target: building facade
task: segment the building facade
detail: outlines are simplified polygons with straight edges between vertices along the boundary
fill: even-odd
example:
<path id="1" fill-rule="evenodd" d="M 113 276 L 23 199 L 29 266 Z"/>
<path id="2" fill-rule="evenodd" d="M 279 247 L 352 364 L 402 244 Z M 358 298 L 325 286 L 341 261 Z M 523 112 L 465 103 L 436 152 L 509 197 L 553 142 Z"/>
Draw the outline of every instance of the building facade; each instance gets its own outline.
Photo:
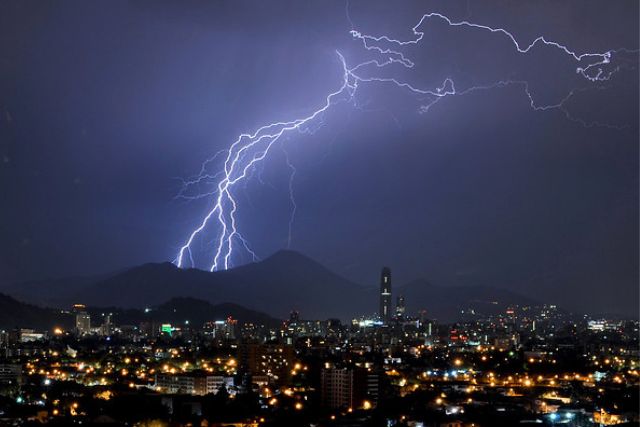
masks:
<path id="1" fill-rule="evenodd" d="M 386 323 L 390 321 L 392 316 L 392 299 L 391 276 L 391 271 L 388 267 L 384 267 L 381 273 L 380 296 L 380 303 L 379 314 L 382 321 Z"/>
<path id="2" fill-rule="evenodd" d="M 233 377 L 227 377 L 219 375 L 208 375 L 202 372 L 192 372 L 179 374 L 160 373 L 156 375 L 156 389 L 161 392 L 171 394 L 182 394 L 199 395 L 216 394 L 223 386 L 228 389 L 234 385 Z"/>
<path id="3" fill-rule="evenodd" d="M 353 409 L 360 408 L 365 408 L 369 409 L 377 404 L 379 391 L 379 375 L 366 369 L 341 367 L 343 368 L 331 367 L 325 367 L 321 373 L 321 400 L 323 406 L 334 409 L 349 408 Z"/>

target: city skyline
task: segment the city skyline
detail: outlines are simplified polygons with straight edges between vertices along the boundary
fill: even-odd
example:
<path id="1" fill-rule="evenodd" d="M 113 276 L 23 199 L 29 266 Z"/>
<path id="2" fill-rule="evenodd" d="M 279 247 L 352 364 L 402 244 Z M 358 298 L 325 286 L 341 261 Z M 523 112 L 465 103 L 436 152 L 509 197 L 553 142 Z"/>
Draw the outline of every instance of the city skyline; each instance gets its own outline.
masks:
<path id="1" fill-rule="evenodd" d="M 553 305 L 510 305 L 490 314 L 471 311 L 454 323 L 442 322 L 424 314 L 401 311 L 382 322 L 378 313 L 344 322 L 338 319 L 312 319 L 294 309 L 286 320 L 278 320 L 228 304 L 212 305 L 203 300 L 175 298 L 165 303 L 135 310 L 74 304 L 70 309 L 50 311 L 55 317 L 46 329 L 18 328 L 0 331 L 0 393 L 11 400 L 1 403 L 5 418 L 20 423 L 38 418 L 38 422 L 62 425 L 106 422 L 118 426 L 133 422 L 160 426 L 204 424 L 220 426 L 233 422 L 244 427 L 275 426 L 420 426 L 424 427 L 461 426 L 565 425 L 575 427 L 638 424 L 638 320 L 595 318 L 567 313 Z M 392 293 L 389 268 L 382 268 L 380 298 Z M 389 298 L 378 301 L 387 308 Z"/>
<path id="2" fill-rule="evenodd" d="M 0 1 L 0 426 L 207 427 L 639 427 L 640 423 L 640 6 L 639 0 L 491 1 L 449 0 L 96 0 Z"/>

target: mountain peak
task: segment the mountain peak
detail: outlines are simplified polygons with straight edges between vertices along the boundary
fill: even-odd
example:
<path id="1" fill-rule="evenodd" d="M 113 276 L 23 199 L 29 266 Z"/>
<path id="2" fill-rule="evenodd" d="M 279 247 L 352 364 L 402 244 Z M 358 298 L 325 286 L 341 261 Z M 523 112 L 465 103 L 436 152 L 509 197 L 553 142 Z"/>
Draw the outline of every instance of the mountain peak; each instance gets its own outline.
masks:
<path id="1" fill-rule="evenodd" d="M 218 305 L 222 303 L 240 304 L 250 310 L 263 311 L 276 318 L 286 318 L 292 309 L 298 310 L 304 319 L 351 318 L 374 313 L 378 306 L 378 295 L 375 288 L 361 286 L 342 277 L 307 256 L 293 250 L 280 250 L 260 262 L 243 265 L 226 271 L 212 272 L 188 268 L 181 269 L 169 262 L 144 264 L 107 277 L 81 283 L 72 287 L 64 280 L 55 281 L 54 286 L 48 283 L 24 289 L 25 299 L 33 301 L 47 292 L 58 307 L 66 307 L 77 301 L 90 305 L 129 308 L 158 307 L 165 302 L 163 309 L 179 312 L 181 317 L 190 318 L 190 311 L 209 312 L 212 306 L 218 310 L 217 314 L 233 313 L 236 308 L 228 306 L 223 309 Z M 482 287 L 454 287 L 433 285 L 428 280 L 421 279 L 394 288 L 394 295 L 404 294 L 409 312 L 427 309 L 431 315 L 440 319 L 451 319 L 470 306 L 487 306 L 483 302 L 500 301 L 500 306 L 492 305 L 488 308 L 501 309 L 505 304 L 527 302 L 521 296 L 504 290 Z"/>
<path id="2" fill-rule="evenodd" d="M 178 270 L 177 266 L 170 262 L 166 261 L 164 262 L 153 262 L 147 263 L 132 267 L 126 270 L 126 272 L 133 272 L 142 271 L 140 272 L 149 271 L 165 271 L 165 272 Z"/>
<path id="3" fill-rule="evenodd" d="M 263 262 L 272 261 L 302 262 L 307 262 L 316 264 L 318 263 L 314 260 L 299 252 L 293 250 L 287 249 L 280 249 L 269 256 L 263 260 Z"/>

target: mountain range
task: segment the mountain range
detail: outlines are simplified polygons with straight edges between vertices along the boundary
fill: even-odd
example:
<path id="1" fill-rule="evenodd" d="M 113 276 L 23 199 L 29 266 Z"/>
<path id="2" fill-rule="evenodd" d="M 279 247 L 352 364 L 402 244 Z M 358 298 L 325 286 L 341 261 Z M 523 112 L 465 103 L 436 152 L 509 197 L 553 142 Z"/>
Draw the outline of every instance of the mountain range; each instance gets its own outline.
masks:
<path id="1" fill-rule="evenodd" d="M 7 295 L 0 294 L 0 328 L 4 330 L 10 330 L 17 327 L 28 328 L 32 328 L 40 330 L 50 329 L 55 325 L 61 325 L 63 321 L 63 317 L 59 309 L 53 309 L 45 308 L 21 302 Z"/>
<path id="2" fill-rule="evenodd" d="M 88 306 L 87 310 L 91 316 L 93 326 L 99 326 L 102 322 L 102 314 L 110 313 L 114 325 L 138 325 L 143 322 L 166 323 L 181 325 L 188 323 L 198 328 L 206 322 L 214 320 L 222 320 L 231 317 L 243 323 L 247 322 L 265 325 L 269 327 L 278 327 L 282 321 L 266 314 L 248 309 L 237 304 L 227 303 L 213 305 L 209 302 L 191 298 L 180 297 L 171 299 L 159 305 L 143 309 L 125 309 L 117 307 L 108 307 Z M 68 310 L 41 307 L 21 302 L 7 295 L 0 294 L 0 328 L 4 330 L 12 330 L 16 328 L 32 328 L 38 330 L 52 330 L 55 326 L 70 330 L 74 325 L 74 318 L 72 313 Z"/>
<path id="3" fill-rule="evenodd" d="M 374 287 L 364 287 L 340 276 L 309 258 L 294 251 L 279 251 L 265 260 L 224 271 L 212 272 L 194 269 L 181 269 L 170 263 L 150 263 L 105 275 L 90 277 L 79 277 L 22 283 L 5 290 L 10 295 L 30 303 L 68 309 L 74 302 L 101 307 L 109 306 L 124 309 L 141 309 L 158 305 L 177 297 L 195 298 L 213 304 L 231 303 L 280 319 L 287 318 L 291 310 L 298 310 L 302 318 L 309 319 L 339 318 L 345 320 L 375 313 L 378 308 L 378 290 Z M 404 294 L 408 313 L 413 314 L 425 309 L 427 316 L 449 322 L 458 318 L 461 310 L 473 309 L 483 313 L 499 311 L 511 304 L 532 304 L 536 302 L 511 291 L 484 286 L 451 287 L 434 285 L 425 280 L 416 280 L 400 286 L 394 285 L 394 295 Z"/>

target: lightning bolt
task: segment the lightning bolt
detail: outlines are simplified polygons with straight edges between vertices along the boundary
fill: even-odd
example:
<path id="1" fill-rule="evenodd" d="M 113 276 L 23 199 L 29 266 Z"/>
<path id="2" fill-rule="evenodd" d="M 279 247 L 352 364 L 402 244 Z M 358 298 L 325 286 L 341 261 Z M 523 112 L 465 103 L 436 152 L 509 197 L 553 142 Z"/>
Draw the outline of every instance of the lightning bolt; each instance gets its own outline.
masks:
<path id="1" fill-rule="evenodd" d="M 284 146 L 282 148 L 284 153 L 285 159 L 287 165 L 290 170 L 289 183 L 289 192 L 291 207 L 291 213 L 288 225 L 288 231 L 287 248 L 291 248 L 293 226 L 295 219 L 295 215 L 297 211 L 297 204 L 294 195 L 294 180 L 297 170 L 290 160 L 289 155 Z"/>
<path id="2" fill-rule="evenodd" d="M 639 51 L 624 48 L 592 53 L 578 53 L 565 45 L 541 36 L 536 38 L 530 44 L 523 44 L 508 30 L 465 21 L 455 21 L 440 13 L 425 13 L 415 26 L 411 28 L 412 37 L 405 40 L 395 39 L 386 35 L 374 36 L 356 30 L 346 10 L 351 27 L 350 35 L 369 53 L 378 57 L 357 64 L 350 67 L 342 54 L 336 51 L 342 70 L 340 83 L 334 91 L 325 96 L 324 100 L 312 113 L 300 118 L 270 123 L 260 127 L 252 133 L 243 133 L 227 148 L 204 162 L 198 175 L 182 182 L 182 189 L 176 197 L 190 200 L 210 197 L 212 204 L 196 228 L 192 229 L 173 262 L 180 267 L 184 267 L 187 261 L 193 266 L 192 246 L 199 236 L 215 225 L 217 235 L 213 243 L 213 258 L 209 267 L 211 271 L 231 268 L 233 255 L 240 248 L 244 249 L 254 260 L 258 259 L 245 237 L 240 233 L 237 219 L 238 203 L 233 191 L 236 185 L 250 178 L 255 168 L 268 157 L 277 142 L 294 133 L 311 133 L 324 124 L 324 114 L 338 103 L 355 103 L 355 97 L 359 87 L 365 84 L 390 84 L 426 99 L 426 103 L 420 107 L 420 112 L 426 113 L 444 98 L 512 86 L 520 86 L 534 111 L 560 110 L 568 119 L 587 127 L 607 124 L 595 122 L 591 123 L 571 115 L 565 104 L 579 92 L 588 89 L 574 89 L 552 104 L 537 104 L 526 80 L 501 80 L 486 85 L 457 89 L 453 78 L 447 77 L 440 86 L 433 88 L 423 88 L 393 77 L 384 77 L 380 71 L 396 66 L 412 70 L 416 64 L 402 51 L 409 47 L 419 45 L 425 38 L 425 32 L 420 30 L 429 21 L 438 20 L 450 27 L 493 34 L 509 42 L 517 53 L 525 55 L 537 46 L 544 46 L 554 49 L 576 62 L 575 72 L 591 84 L 609 81 L 621 67 L 617 66 L 607 71 L 615 55 L 635 53 Z M 296 169 L 291 162 L 288 153 L 284 151 L 286 164 L 290 170 L 289 189 L 292 212 L 289 223 L 288 244 L 291 244 L 293 223 L 297 206 L 293 193 L 293 185 Z M 209 166 L 220 157 L 224 157 L 220 170 L 212 174 L 208 172 Z M 198 190 L 203 186 L 214 186 L 213 190 L 202 192 Z M 194 187 L 197 194 L 192 195 Z"/>
<path id="3" fill-rule="evenodd" d="M 572 57 L 579 63 L 586 59 L 595 59 L 592 63 L 582 66 L 578 65 L 575 71 L 591 82 L 609 80 L 617 68 L 607 74 L 601 67 L 610 63 L 612 54 L 621 51 L 630 51 L 626 49 L 611 50 L 601 53 L 585 53 L 579 54 L 560 43 L 548 40 L 543 36 L 538 37 L 525 47 L 519 43 L 513 34 L 505 29 L 492 27 L 474 23 L 465 20 L 456 22 L 444 15 L 435 12 L 423 15 L 419 21 L 412 29 L 415 38 L 403 41 L 391 38 L 387 36 L 377 36 L 365 35 L 355 30 L 351 30 L 352 36 L 362 41 L 365 49 L 377 52 L 384 55 L 391 55 L 389 61 L 399 63 L 409 68 L 413 68 L 415 64 L 400 52 L 392 49 L 379 47 L 378 43 L 385 43 L 400 46 L 416 45 L 422 41 L 425 33 L 418 29 L 429 19 L 439 19 L 445 22 L 450 27 L 466 27 L 503 35 L 513 44 L 518 53 L 527 54 L 538 44 L 542 44 L 553 47 Z M 591 74 L 594 69 L 596 74 Z"/>

